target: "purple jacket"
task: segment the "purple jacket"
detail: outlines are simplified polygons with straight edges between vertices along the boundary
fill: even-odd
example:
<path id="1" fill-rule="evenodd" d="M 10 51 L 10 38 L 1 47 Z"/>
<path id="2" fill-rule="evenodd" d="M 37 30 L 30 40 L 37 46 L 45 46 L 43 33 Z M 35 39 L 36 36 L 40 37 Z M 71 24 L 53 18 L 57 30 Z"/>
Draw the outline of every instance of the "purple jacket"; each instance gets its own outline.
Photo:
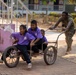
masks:
<path id="1" fill-rule="evenodd" d="M 30 27 L 28 30 L 28 33 L 32 34 L 35 38 L 36 39 L 41 39 L 42 37 L 42 36 L 41 32 L 39 28 L 35 28 L 37 29 L 33 31 Z"/>
<path id="2" fill-rule="evenodd" d="M 12 37 L 13 37 L 19 40 L 17 43 L 17 44 L 22 45 L 28 45 L 29 44 L 31 40 L 35 40 L 35 39 L 32 35 L 27 32 L 24 36 L 20 34 L 20 32 L 16 33 L 12 33 Z"/>
<path id="3" fill-rule="evenodd" d="M 43 35 L 42 41 L 48 43 L 47 38 L 44 36 Z"/>

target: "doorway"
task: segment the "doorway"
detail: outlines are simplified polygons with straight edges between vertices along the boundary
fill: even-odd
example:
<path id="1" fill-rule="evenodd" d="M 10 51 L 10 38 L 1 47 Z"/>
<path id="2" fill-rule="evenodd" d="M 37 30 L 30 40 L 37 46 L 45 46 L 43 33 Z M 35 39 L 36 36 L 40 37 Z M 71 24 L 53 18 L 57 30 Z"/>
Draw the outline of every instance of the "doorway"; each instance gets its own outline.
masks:
<path id="1" fill-rule="evenodd" d="M 56 0 L 56 2 L 54 2 L 54 10 L 58 11 L 59 9 L 59 0 Z"/>
<path id="2" fill-rule="evenodd" d="M 28 5 L 30 10 L 34 10 L 34 0 L 29 0 Z"/>

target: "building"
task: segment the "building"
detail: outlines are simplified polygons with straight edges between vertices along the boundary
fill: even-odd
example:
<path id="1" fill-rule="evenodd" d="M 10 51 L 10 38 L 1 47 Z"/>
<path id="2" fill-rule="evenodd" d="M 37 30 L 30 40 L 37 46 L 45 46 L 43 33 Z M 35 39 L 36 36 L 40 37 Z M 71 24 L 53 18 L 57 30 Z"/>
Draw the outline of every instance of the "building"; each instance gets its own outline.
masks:
<path id="1" fill-rule="evenodd" d="M 49 14 L 51 12 L 49 11 L 58 12 L 67 11 L 71 13 L 72 12 L 76 12 L 76 0 L 56 0 L 56 2 L 52 2 L 49 0 L 22 0 L 23 3 L 27 6 L 30 11 L 38 13 L 46 13 L 46 9 L 47 10 Z M 5 2 L 9 2 L 10 7 L 11 6 L 10 3 L 11 5 L 11 0 L 4 0 Z M 17 0 L 13 0 L 15 3 L 14 7 L 15 5 L 17 8 Z M 21 8 L 22 10 L 21 6 L 20 8 L 18 4 L 19 11 Z"/>
<path id="2" fill-rule="evenodd" d="M 53 11 L 61 11 L 65 10 L 65 4 L 64 0 L 56 0 L 56 2 L 50 2 L 49 0 L 45 1 L 41 0 L 27 0 L 23 2 L 25 3 L 25 5 L 32 11 L 46 11 L 44 10 Z"/>

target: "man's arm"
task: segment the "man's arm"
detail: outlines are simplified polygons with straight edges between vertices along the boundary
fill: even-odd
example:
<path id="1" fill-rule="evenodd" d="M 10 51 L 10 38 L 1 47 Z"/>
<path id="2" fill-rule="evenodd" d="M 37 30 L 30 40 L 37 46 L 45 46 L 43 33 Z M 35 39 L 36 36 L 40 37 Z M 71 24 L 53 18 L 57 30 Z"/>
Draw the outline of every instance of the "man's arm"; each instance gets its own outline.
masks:
<path id="1" fill-rule="evenodd" d="M 51 29 L 55 29 L 62 20 L 62 18 L 59 18 L 59 19 L 56 23 L 52 28 L 48 28 Z"/>
<path id="2" fill-rule="evenodd" d="M 17 37 L 18 33 L 12 33 L 11 36 L 13 39 L 13 44 L 17 43 L 19 41 Z"/>
<path id="3" fill-rule="evenodd" d="M 27 39 L 28 38 L 30 42 L 30 43 L 31 48 L 34 44 L 35 39 L 32 35 L 28 33 L 27 35 Z"/>
<path id="4" fill-rule="evenodd" d="M 34 42 L 35 45 L 42 37 L 41 31 L 39 30 L 37 30 L 37 38 Z"/>
<path id="5" fill-rule="evenodd" d="M 17 39 L 16 38 L 13 42 L 13 44 L 15 44 L 20 40 Z"/>
<path id="6" fill-rule="evenodd" d="M 62 18 L 59 18 L 59 19 L 56 23 L 54 27 L 55 29 L 57 27 L 60 22 L 61 22 Z"/>
<path id="7" fill-rule="evenodd" d="M 31 40 L 30 45 L 31 47 L 34 46 L 34 40 Z"/>
<path id="8" fill-rule="evenodd" d="M 68 31 L 73 22 L 71 19 L 68 23 L 67 28 L 66 26 L 66 31 Z"/>
<path id="9" fill-rule="evenodd" d="M 34 44 L 38 42 L 40 39 L 38 37 L 34 42 Z"/>

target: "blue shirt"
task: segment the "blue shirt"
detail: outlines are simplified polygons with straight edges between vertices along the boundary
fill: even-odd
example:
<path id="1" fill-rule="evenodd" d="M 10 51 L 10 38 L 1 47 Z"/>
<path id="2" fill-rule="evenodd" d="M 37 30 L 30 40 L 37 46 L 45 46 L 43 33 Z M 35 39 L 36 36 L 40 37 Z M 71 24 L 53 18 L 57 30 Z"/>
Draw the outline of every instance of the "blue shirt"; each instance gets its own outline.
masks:
<path id="1" fill-rule="evenodd" d="M 44 35 L 42 39 L 43 43 L 45 42 L 48 43 L 47 39 Z"/>
<path id="2" fill-rule="evenodd" d="M 30 40 L 35 40 L 35 39 L 32 35 L 27 32 L 25 35 L 21 35 L 19 31 L 18 33 L 12 33 L 12 37 L 14 37 L 14 38 L 19 40 L 17 43 L 17 44 L 22 45 L 27 45 L 32 41 Z"/>
<path id="3" fill-rule="evenodd" d="M 28 30 L 28 32 L 34 36 L 36 40 L 37 39 L 41 39 L 42 37 L 42 36 L 41 32 L 39 28 L 35 28 L 37 29 L 33 31 L 30 27 Z"/>

